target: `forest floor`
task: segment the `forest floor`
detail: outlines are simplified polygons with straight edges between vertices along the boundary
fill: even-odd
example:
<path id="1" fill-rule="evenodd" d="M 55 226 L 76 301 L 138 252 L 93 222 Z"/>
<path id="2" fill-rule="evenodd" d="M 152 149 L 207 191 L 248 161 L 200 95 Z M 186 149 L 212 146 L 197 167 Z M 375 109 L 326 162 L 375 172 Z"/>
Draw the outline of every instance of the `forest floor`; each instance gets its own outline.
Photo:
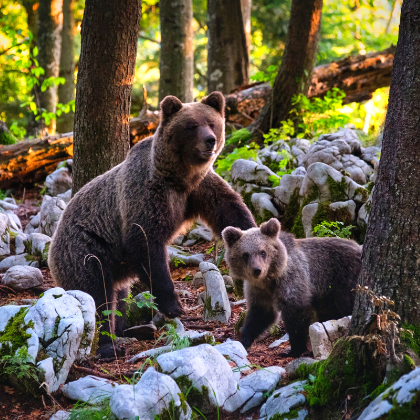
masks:
<path id="1" fill-rule="evenodd" d="M 213 322 L 204 323 L 202 316 L 202 308 L 189 310 L 198 305 L 197 296 L 203 289 L 194 287 L 191 281 L 194 275 L 198 271 L 198 267 L 191 267 L 180 266 L 171 268 L 171 275 L 177 290 L 186 290 L 188 297 L 180 297 L 186 313 L 180 319 L 186 330 L 209 331 L 214 335 L 216 342 L 223 342 L 227 339 L 238 340 L 234 327 L 246 305 L 242 304 L 232 308 L 232 314 L 228 324 Z M 69 400 L 60 392 L 35 398 L 21 393 L 10 386 L 0 384 L 0 420 L 48 420 L 57 410 L 70 410 L 74 405 L 74 401 Z M 123 343 L 119 344 L 126 349 L 126 356 L 113 361 L 97 359 L 92 359 L 80 365 L 73 365 L 68 376 L 67 383 L 89 374 L 107 377 L 121 383 L 127 382 L 124 377 L 132 377 L 134 371 L 140 369 L 146 360 L 144 358 L 133 364 L 126 363 L 132 356 L 150 348 L 159 347 L 165 344 L 165 340 L 159 339 L 158 334 L 155 340 L 149 340 Z M 257 369 L 272 366 L 284 366 L 294 359 L 280 355 L 290 346 L 288 342 L 282 344 L 278 347 L 268 348 L 270 344 L 285 333 L 284 328 L 279 323 L 279 334 L 275 336 L 265 334 L 248 349 L 248 359 L 254 368 L 248 374 Z M 13 303 L 18 304 L 28 304 L 27 299 L 38 298 L 43 291 L 56 286 L 55 285 L 48 268 L 41 268 L 44 278 L 44 287 L 17 292 L 0 286 L 0 306 Z M 19 205 L 19 209 L 15 213 L 20 217 L 23 228 L 29 223 L 29 217 L 37 213 L 42 199 L 38 189 L 26 191 L 24 203 L 22 203 L 23 194 L 16 194 L 15 198 Z M 192 253 L 205 253 L 209 259 L 214 257 L 214 242 L 205 242 L 186 249 Z M 243 419 L 258 419 L 260 406 L 252 411 L 242 414 L 236 413 L 228 415 L 221 413 L 219 418 L 224 420 Z M 237 301 L 235 294 L 229 294 L 230 301 Z M 227 271 L 223 260 L 220 271 Z M 217 417 L 207 416 L 209 420 Z M 5 274 L 0 274 L 0 279 Z"/>

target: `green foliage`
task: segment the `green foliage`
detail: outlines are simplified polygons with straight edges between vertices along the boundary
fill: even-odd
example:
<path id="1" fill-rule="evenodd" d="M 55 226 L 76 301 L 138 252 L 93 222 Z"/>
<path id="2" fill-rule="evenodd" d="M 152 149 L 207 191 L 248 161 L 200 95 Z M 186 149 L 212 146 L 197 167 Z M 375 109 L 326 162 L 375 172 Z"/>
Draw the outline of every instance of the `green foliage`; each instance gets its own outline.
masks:
<path id="1" fill-rule="evenodd" d="M 100 404 L 93 406 L 89 405 L 89 402 L 85 402 L 77 401 L 73 407 L 70 413 L 69 420 L 92 420 L 115 419 L 115 417 L 112 413 L 109 404 L 109 398 L 105 398 Z"/>
<path id="2" fill-rule="evenodd" d="M 175 266 L 176 268 L 180 265 L 185 265 L 185 262 L 178 258 L 175 257 L 171 259 L 171 260 Z"/>
<path id="3" fill-rule="evenodd" d="M 229 145 L 233 144 L 237 146 L 239 144 L 248 142 L 252 137 L 251 133 L 245 128 L 239 130 L 237 130 L 232 133 L 230 137 L 226 139 L 225 145 Z"/>
<path id="4" fill-rule="evenodd" d="M 260 71 L 256 72 L 253 76 L 250 77 L 251 80 L 255 82 L 269 82 L 272 87 L 278 71 L 278 65 L 271 65 L 267 67 L 266 71 Z"/>
<path id="5" fill-rule="evenodd" d="M 295 131 L 294 122 L 290 119 L 281 122 L 281 128 L 274 128 L 270 129 L 268 133 L 263 135 L 264 140 L 264 144 L 270 144 L 275 142 L 281 139 L 290 139 L 294 135 Z"/>
<path id="6" fill-rule="evenodd" d="M 155 297 L 150 293 L 148 292 L 143 292 L 139 294 L 141 295 L 143 299 L 138 300 L 134 299 L 132 294 L 130 293 L 128 297 L 121 300 L 125 301 L 128 305 L 132 304 L 136 305 L 139 309 L 147 308 L 148 309 L 152 309 L 157 311 L 158 309 L 155 303 L 154 302 Z"/>
<path id="7" fill-rule="evenodd" d="M 343 106 L 342 100 L 346 96 L 344 92 L 334 87 L 325 94 L 324 98 L 318 98 L 308 99 L 304 94 L 295 95 L 292 99 L 293 108 L 290 113 L 295 116 L 294 118 L 298 123 L 297 138 L 313 138 L 326 133 L 334 131 L 348 123 L 350 120 L 350 116 L 339 111 Z"/>
<path id="8" fill-rule="evenodd" d="M 176 331 L 176 326 L 169 323 L 162 328 L 166 329 L 160 336 L 157 341 L 157 342 L 163 339 L 166 339 L 166 345 L 171 344 L 171 351 L 180 350 L 184 348 L 190 347 L 190 339 L 186 336 L 180 337 Z"/>
<path id="9" fill-rule="evenodd" d="M 223 175 L 225 173 L 230 171 L 231 167 L 236 160 L 243 159 L 248 160 L 252 160 L 256 161 L 257 153 L 259 146 L 252 142 L 251 144 L 236 148 L 233 152 L 225 156 L 221 156 L 217 159 L 216 164 L 217 165 L 215 170 L 219 175 Z"/>
<path id="10" fill-rule="evenodd" d="M 420 326 L 411 324 L 403 324 L 401 327 L 401 340 L 410 348 L 420 357 Z"/>
<path id="11" fill-rule="evenodd" d="M 315 226 L 312 232 L 318 237 L 333 237 L 349 239 L 351 235 L 351 230 L 355 226 L 344 226 L 344 222 L 331 222 L 323 221 L 322 223 Z"/>

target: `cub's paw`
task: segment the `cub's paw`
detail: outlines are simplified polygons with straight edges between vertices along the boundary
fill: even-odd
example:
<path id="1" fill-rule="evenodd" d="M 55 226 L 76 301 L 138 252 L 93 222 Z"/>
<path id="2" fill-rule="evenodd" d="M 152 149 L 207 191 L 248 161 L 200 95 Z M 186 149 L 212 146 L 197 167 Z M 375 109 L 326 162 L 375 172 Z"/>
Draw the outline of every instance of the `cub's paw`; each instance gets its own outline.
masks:
<path id="1" fill-rule="evenodd" d="M 245 348 L 246 349 L 250 348 L 254 340 L 247 334 L 246 330 L 241 333 L 240 341 Z"/>
<path id="2" fill-rule="evenodd" d="M 163 313 L 166 317 L 173 318 L 179 317 L 185 313 L 180 302 L 179 301 L 177 296 L 174 294 L 168 299 L 156 297 L 156 301 L 159 311 Z"/>

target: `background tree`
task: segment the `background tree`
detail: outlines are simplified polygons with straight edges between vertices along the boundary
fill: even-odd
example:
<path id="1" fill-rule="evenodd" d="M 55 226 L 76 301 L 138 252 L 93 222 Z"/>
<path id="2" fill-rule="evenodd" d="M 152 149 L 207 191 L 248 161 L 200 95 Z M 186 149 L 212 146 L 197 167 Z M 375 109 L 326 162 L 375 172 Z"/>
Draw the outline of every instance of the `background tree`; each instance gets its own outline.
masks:
<path id="1" fill-rule="evenodd" d="M 208 93 L 217 90 L 227 94 L 237 87 L 248 83 L 249 77 L 249 57 L 247 43 L 247 39 L 242 11 L 241 0 L 233 0 L 229 1 L 217 0 L 208 0 L 207 4 L 208 14 L 208 54 L 207 65 Z"/>
<path id="2" fill-rule="evenodd" d="M 267 103 L 250 128 L 259 138 L 262 133 L 267 133 L 271 127 L 280 127 L 281 121 L 288 119 L 292 104 L 292 97 L 300 93 L 306 94 L 310 84 L 312 72 L 315 61 L 321 22 L 323 0 L 292 0 L 287 42 L 285 48 L 283 58 L 273 85 L 272 94 L 272 100 Z"/>
<path id="3" fill-rule="evenodd" d="M 61 47 L 60 62 L 59 77 L 63 77 L 65 79 L 65 83 L 58 86 L 58 99 L 60 103 L 65 104 L 73 100 L 75 96 L 74 69 L 74 32 L 75 28 L 74 17 L 74 0 L 63 0 L 63 21 L 61 37 Z M 74 115 L 71 111 L 60 116 L 57 120 L 57 131 L 63 133 L 73 131 Z"/>
<path id="4" fill-rule="evenodd" d="M 419 205 L 420 189 L 420 150 L 419 146 L 420 132 L 420 68 L 418 64 L 420 60 L 420 3 L 415 0 L 403 0 L 399 37 L 395 55 L 393 73 L 390 90 L 389 103 L 385 124 L 378 176 L 375 186 L 366 237 L 363 249 L 363 263 L 359 281 L 362 286 L 367 286 L 380 296 L 384 295 L 395 301 L 395 311 L 401 316 L 403 324 L 411 324 L 415 332 L 420 333 L 420 273 L 420 209 Z M 372 303 L 363 295 L 359 295 L 356 300 L 352 321 L 352 334 L 360 334 L 373 310 Z"/>
<path id="5" fill-rule="evenodd" d="M 123 161 L 130 147 L 129 127 L 131 96 L 137 47 L 138 34 L 141 11 L 141 0 L 87 0 L 82 25 L 82 41 L 77 84 L 74 135 L 74 156 L 73 195 L 86 183 Z"/>
<path id="6" fill-rule="evenodd" d="M 41 84 L 45 80 L 51 78 L 55 78 L 59 76 L 60 53 L 61 47 L 62 13 L 62 8 L 63 0 L 40 0 L 38 11 L 38 29 L 37 40 L 39 52 L 38 58 L 39 64 L 45 72 L 40 79 Z M 48 112 L 55 113 L 57 101 L 57 88 L 54 84 L 43 92 L 38 92 L 39 98 L 39 107 L 44 109 Z M 55 119 L 52 119 L 48 127 L 49 134 L 54 134 L 56 125 Z"/>
<path id="7" fill-rule="evenodd" d="M 194 56 L 193 51 L 193 30 L 192 26 L 193 14 L 192 0 L 160 0 L 159 4 L 160 12 L 161 39 L 160 60 L 159 101 L 168 95 L 175 95 L 183 102 L 193 102 L 193 60 Z"/>

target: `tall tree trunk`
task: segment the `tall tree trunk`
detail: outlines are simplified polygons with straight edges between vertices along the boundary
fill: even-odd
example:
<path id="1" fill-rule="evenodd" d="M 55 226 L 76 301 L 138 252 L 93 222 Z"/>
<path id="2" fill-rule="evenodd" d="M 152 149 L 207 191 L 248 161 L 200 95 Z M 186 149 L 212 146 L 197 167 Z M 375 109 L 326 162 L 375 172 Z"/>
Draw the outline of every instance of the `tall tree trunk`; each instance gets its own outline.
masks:
<path id="1" fill-rule="evenodd" d="M 192 26 L 193 16 L 192 0 L 163 0 L 159 1 L 161 33 L 160 68 L 159 97 L 161 101 L 165 96 L 170 95 L 176 96 L 183 102 L 193 102 L 193 30 Z"/>
<path id="2" fill-rule="evenodd" d="M 207 4 L 208 14 L 208 93 L 217 90 L 225 93 L 229 93 L 237 87 L 248 83 L 249 77 L 249 57 L 244 22 L 242 14 L 241 0 L 232 0 L 228 1 L 220 0 L 208 0 Z"/>
<path id="3" fill-rule="evenodd" d="M 63 0 L 63 26 L 61 36 L 61 51 L 59 76 L 65 78 L 65 83 L 58 86 L 58 99 L 61 104 L 66 104 L 74 99 L 75 95 L 74 70 L 74 31 L 75 27 L 73 10 L 74 6 L 73 0 Z M 57 131 L 63 133 L 69 132 L 73 131 L 74 119 L 74 115 L 72 111 L 71 112 L 64 114 L 57 118 Z"/>
<path id="4" fill-rule="evenodd" d="M 247 48 L 248 60 L 249 60 L 251 45 L 251 16 L 252 0 L 241 0 L 241 6 L 242 16 L 245 33 Z"/>
<path id="5" fill-rule="evenodd" d="M 373 195 L 362 259 L 362 269 L 359 279 L 360 284 L 371 289 L 378 295 L 390 297 L 395 303 L 395 311 L 400 315 L 402 322 L 420 327 L 420 195 L 420 106 L 420 3 L 416 0 L 403 0 L 398 42 L 395 55 L 387 115 L 385 124 L 378 176 Z M 354 309 L 351 329 L 353 334 L 360 334 L 373 309 L 372 303 L 364 296 L 357 295 Z"/>
<path id="6" fill-rule="evenodd" d="M 82 30 L 81 50 L 76 91 L 76 106 L 74 132 L 74 158 L 73 195 L 86 183 L 123 161 L 129 149 L 130 142 L 129 127 L 132 85 L 133 84 L 139 26 L 141 11 L 141 0 L 86 0 Z"/>
<path id="7" fill-rule="evenodd" d="M 301 93 L 306 94 L 311 82 L 311 76 L 315 60 L 321 23 L 322 7 L 322 0 L 292 0 L 290 19 L 288 29 L 288 35 L 283 57 L 279 70 L 274 82 L 272 92 L 272 99 L 266 104 L 255 122 L 249 127 L 259 138 L 271 128 L 280 127 L 280 122 L 287 119 L 292 106 L 292 96 Z"/>
<path id="8" fill-rule="evenodd" d="M 61 43 L 62 15 L 62 6 L 63 0 L 40 0 L 38 11 L 38 33 L 37 38 L 39 53 L 38 57 L 39 65 L 44 69 L 45 73 L 40 79 L 41 84 L 47 78 L 59 76 L 59 70 Z M 39 92 L 39 106 L 49 112 L 55 113 L 57 100 L 57 86 L 52 86 L 43 92 Z M 55 132 L 56 123 L 53 119 L 48 126 L 48 130 L 51 135 Z"/>

